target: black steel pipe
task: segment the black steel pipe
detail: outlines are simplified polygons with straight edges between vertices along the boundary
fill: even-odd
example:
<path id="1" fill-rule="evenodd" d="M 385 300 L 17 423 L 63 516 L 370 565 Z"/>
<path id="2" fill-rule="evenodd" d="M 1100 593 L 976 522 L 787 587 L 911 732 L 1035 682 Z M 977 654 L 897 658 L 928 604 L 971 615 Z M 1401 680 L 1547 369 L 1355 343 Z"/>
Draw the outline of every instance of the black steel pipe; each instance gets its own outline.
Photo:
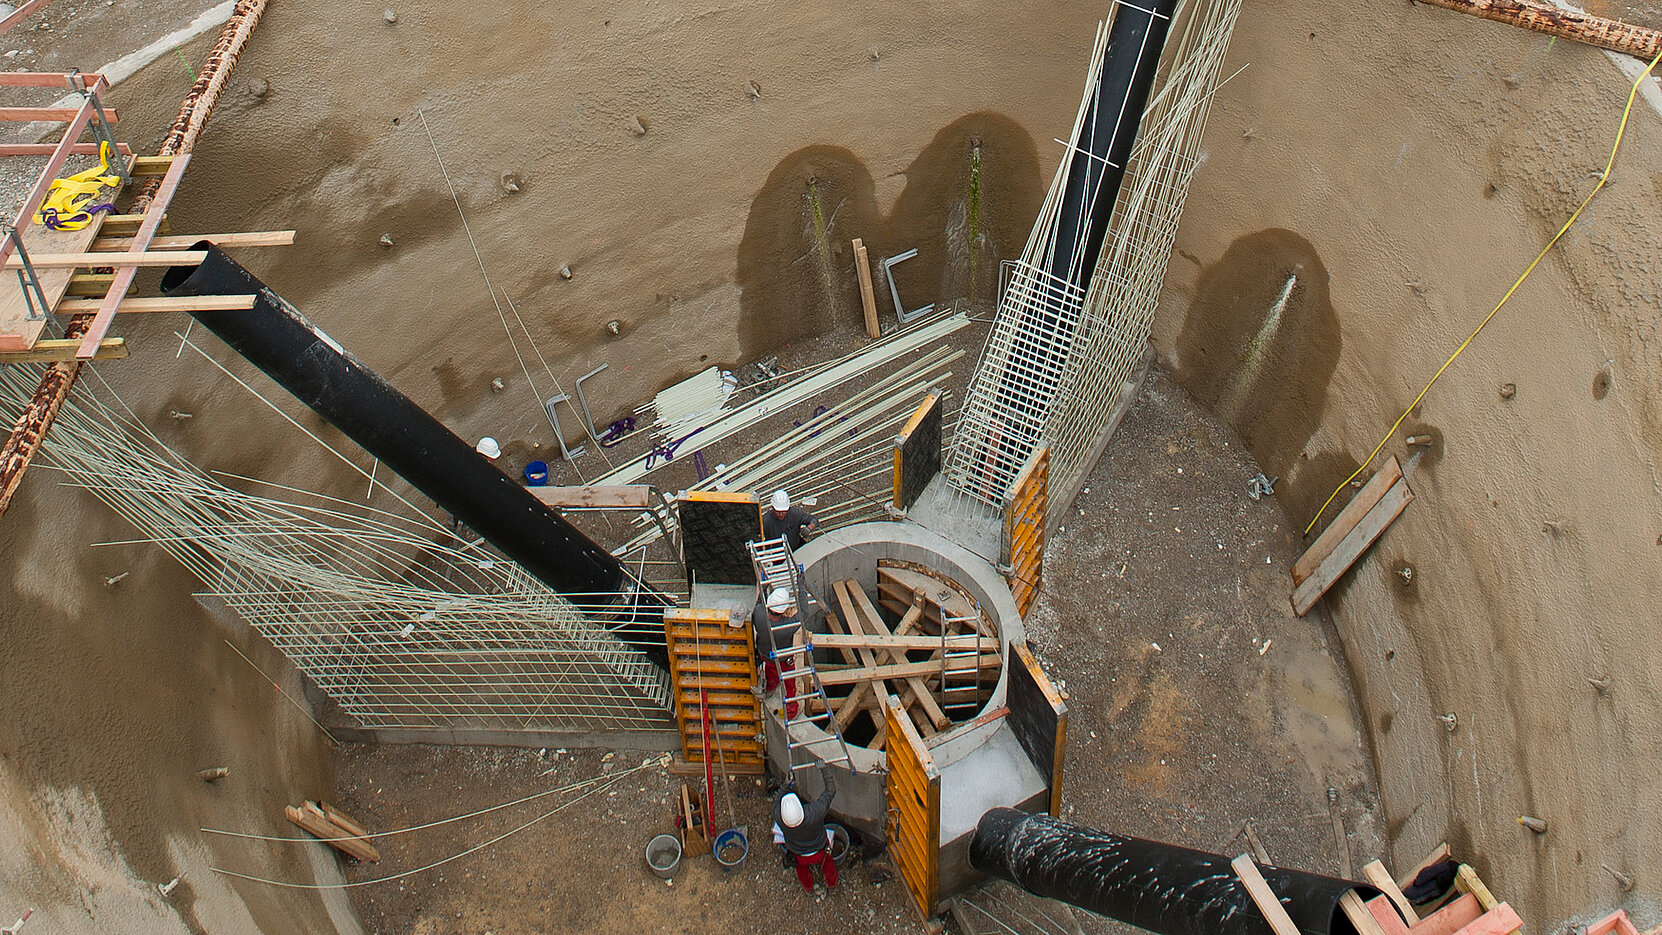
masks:
<path id="1" fill-rule="evenodd" d="M 377 458 L 552 589 L 585 608 L 627 612 L 639 602 L 659 611 L 667 603 L 653 590 L 642 586 L 610 553 L 576 529 L 328 335 L 218 247 L 204 240 L 191 248 L 208 252 L 201 265 L 169 267 L 160 285 L 166 296 L 256 295 L 254 309 L 227 311 L 192 310 L 191 314 L 214 334 Z M 661 627 L 626 626 L 616 633 L 663 665 L 668 665 Z"/>
<path id="2" fill-rule="evenodd" d="M 1048 272 L 1061 279 L 1072 281 L 1083 293 L 1088 289 L 1159 64 L 1177 0 L 1145 0 L 1138 4 L 1119 4 L 1113 15 L 1103 67 L 1092 93 L 1089 115 L 1078 142 L 1081 151 L 1074 154 L 1059 211 L 1054 250 Z"/>
<path id="3" fill-rule="evenodd" d="M 970 843 L 969 862 L 979 872 L 1008 881 L 1034 894 L 1058 900 L 1163 935 L 1274 935 L 1226 857 L 1168 844 L 1112 834 L 1066 823 L 1047 816 L 998 807 L 982 816 Z M 1311 935 L 1357 935 L 1338 902 L 1352 888 L 1366 901 L 1379 893 L 1369 885 L 1292 870 L 1263 867 L 1261 873 L 1301 932 Z"/>

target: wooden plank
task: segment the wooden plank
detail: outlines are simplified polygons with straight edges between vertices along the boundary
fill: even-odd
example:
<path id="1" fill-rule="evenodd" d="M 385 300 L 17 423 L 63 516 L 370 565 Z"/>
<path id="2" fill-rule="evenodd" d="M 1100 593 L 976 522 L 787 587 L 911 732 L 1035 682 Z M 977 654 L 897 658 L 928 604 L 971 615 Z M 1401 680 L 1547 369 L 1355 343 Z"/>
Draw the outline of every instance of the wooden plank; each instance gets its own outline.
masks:
<path id="1" fill-rule="evenodd" d="M 1474 895 L 1485 912 L 1498 908 L 1499 903 L 1470 865 L 1462 863 L 1458 866 L 1454 885 L 1460 892 Z"/>
<path id="2" fill-rule="evenodd" d="M 28 121 L 71 122 L 79 115 L 80 107 L 0 107 L 0 121 Z M 118 111 L 106 104 L 102 108 L 105 119 L 112 125 L 119 121 Z"/>
<path id="3" fill-rule="evenodd" d="M 378 850 L 368 843 L 333 825 L 324 813 L 309 803 L 305 803 L 308 807 L 285 806 L 285 815 L 289 821 L 335 849 L 360 861 L 378 862 L 380 858 Z"/>
<path id="4" fill-rule="evenodd" d="M 1275 935 L 1300 935 L 1299 930 L 1280 901 L 1269 887 L 1249 855 L 1243 854 L 1231 861 L 1231 866 Z"/>
<path id="5" fill-rule="evenodd" d="M 220 247 L 256 247 L 292 245 L 295 241 L 296 230 L 280 230 L 191 235 L 177 235 L 153 238 L 149 244 L 149 250 L 189 250 L 199 242 L 206 240 Z M 113 235 L 106 229 L 106 235 L 94 240 L 89 247 L 93 252 L 127 250 L 131 242 L 131 236 Z"/>
<path id="6" fill-rule="evenodd" d="M 1387 931 L 1365 905 L 1355 890 L 1349 890 L 1342 895 L 1340 901 L 1341 908 L 1359 935 L 1401 935 Z M 1402 930 L 1406 931 L 1405 925 Z"/>
<path id="7" fill-rule="evenodd" d="M 908 677 L 907 681 L 917 701 L 924 707 L 926 715 L 936 730 L 946 730 L 951 724 L 951 719 L 942 710 L 928 687 L 920 677 Z M 864 619 L 864 628 L 867 633 L 883 636 L 891 635 L 879 613 L 862 589 L 852 586 L 848 588 L 856 598 L 856 603 Z M 907 663 L 905 653 L 891 650 L 887 655 L 895 663 Z M 997 652 L 996 642 L 991 650 Z M 940 663 L 936 662 L 938 672 Z"/>
<path id="8" fill-rule="evenodd" d="M 254 305 L 257 295 L 237 295 L 124 298 L 117 307 L 118 313 L 146 313 L 203 310 L 238 310 L 251 309 Z M 101 305 L 101 301 L 86 299 L 63 299 L 54 310 L 58 314 L 74 314 L 95 313 Z"/>
<path id="9" fill-rule="evenodd" d="M 1439 844 L 1422 860 L 1405 874 L 1398 877 L 1396 881 L 1399 887 L 1404 889 L 1410 886 L 1419 873 L 1431 865 L 1448 858 L 1450 854 L 1449 845 L 1445 842 Z"/>
<path id="10" fill-rule="evenodd" d="M 31 250 L 29 257 L 31 263 L 37 270 L 106 267 L 120 268 L 131 267 L 164 267 L 199 264 L 207 258 L 207 251 L 125 251 L 50 253 L 36 253 Z M 15 270 L 23 268 L 20 257 L 7 258 L 4 269 Z"/>
<path id="11" fill-rule="evenodd" d="M 875 340 L 882 336 L 874 295 L 870 265 L 867 249 L 860 238 L 854 238 L 852 244 L 866 330 L 869 338 Z"/>
<path id="12" fill-rule="evenodd" d="M 1484 911 L 1475 896 L 1471 894 L 1463 894 L 1412 927 L 1412 935 L 1451 935 L 1480 917 Z"/>
<path id="13" fill-rule="evenodd" d="M 1508 935 L 1522 927 L 1522 920 L 1509 904 L 1502 902 L 1468 925 L 1457 931 L 1455 935 Z"/>
<path id="14" fill-rule="evenodd" d="M 852 684 L 862 680 L 893 679 L 914 676 L 926 676 L 939 674 L 940 664 L 934 660 L 915 663 L 893 664 L 855 668 L 821 668 L 821 681 L 827 685 Z M 997 655 L 978 656 L 979 667 L 983 669 L 997 668 L 1001 662 Z"/>
<path id="15" fill-rule="evenodd" d="M 192 158 L 188 152 L 171 159 L 166 174 L 154 188 L 147 203 L 146 216 L 135 233 L 130 255 L 144 252 L 155 234 L 163 216 Z M 129 265 L 117 267 L 114 277 L 98 311 L 87 325 L 77 357 L 84 359 L 92 356 L 98 340 L 104 336 L 113 322 L 120 301 L 124 299 L 138 271 L 138 267 Z M 191 253 L 182 252 L 178 254 L 181 262 L 201 262 L 201 260 L 185 261 Z"/>
<path id="16" fill-rule="evenodd" d="M 1381 895 L 1367 901 L 1365 907 L 1376 923 L 1388 935 L 1409 935 L 1409 928 L 1388 897 Z"/>
<path id="17" fill-rule="evenodd" d="M 651 510 L 651 485 L 619 485 L 615 486 L 544 486 L 526 488 L 543 503 L 557 508 L 604 509 L 630 509 Z"/>
<path id="18" fill-rule="evenodd" d="M 866 745 L 872 749 L 882 749 L 888 742 L 888 727 L 884 718 L 885 704 L 889 697 L 889 687 L 877 678 L 863 681 L 865 693 L 862 699 L 862 706 L 870 711 L 877 726 L 876 736 Z M 865 628 L 853 595 L 860 592 L 857 584 L 849 580 L 833 582 L 833 591 L 843 612 L 843 620 L 853 634 Z M 867 668 L 874 668 L 878 659 L 871 650 L 856 648 L 856 655 Z M 846 704 L 843 710 L 850 722 L 859 711 Z M 861 686 L 857 684 L 850 697 L 861 693 Z M 822 675 L 821 684 L 825 683 Z"/>
<path id="19" fill-rule="evenodd" d="M 81 343 L 78 339 L 45 339 L 36 341 L 32 349 L 17 351 L 0 351 L 0 364 L 43 363 L 76 360 Z M 129 350 L 124 338 L 105 338 L 100 342 L 93 360 L 123 359 L 129 356 Z"/>
<path id="20" fill-rule="evenodd" d="M 363 826 L 333 806 L 327 803 L 319 802 L 319 806 L 330 822 L 350 834 L 360 837 L 367 837 L 369 833 Z"/>
<path id="21" fill-rule="evenodd" d="M 1394 903 L 1403 916 L 1411 925 L 1420 919 L 1408 900 L 1384 866 L 1380 860 L 1374 860 L 1363 865 L 1361 871 L 1364 879 L 1377 888 Z"/>
<path id="22" fill-rule="evenodd" d="M 812 638 L 813 645 L 822 648 L 864 647 L 898 652 L 940 650 L 942 643 L 941 637 L 923 635 L 919 636 L 814 634 Z M 999 648 L 997 640 L 975 637 L 971 635 L 947 637 L 947 647 L 952 650 L 965 650 L 974 649 L 980 652 L 996 652 Z"/>
<path id="23" fill-rule="evenodd" d="M 114 236 L 132 236 L 142 224 L 147 215 L 141 214 L 111 214 L 103 216 L 103 224 L 100 233 Z M 167 217 L 164 213 L 157 230 L 166 234 L 170 230 Z"/>
<path id="24" fill-rule="evenodd" d="M 19 156 L 37 157 L 54 155 L 58 143 L 26 143 L 24 144 L 0 144 L 0 157 Z M 99 155 L 101 151 L 101 144 L 97 142 L 72 143 L 70 150 L 71 155 Z M 0 73 L 0 86 L 7 86 L 13 84 L 6 79 L 17 77 L 18 73 Z M 125 156 L 130 156 L 132 151 L 125 143 L 117 143 L 117 152 Z M 23 77 L 35 76 L 35 73 L 23 73 Z"/>
<path id="25" fill-rule="evenodd" d="M 101 297 L 107 294 L 115 279 L 115 274 L 97 273 L 76 273 L 67 277 L 67 285 L 62 294 L 85 297 Z M 43 286 L 48 277 L 59 276 L 68 271 L 52 270 L 40 273 Z M 0 277 L 0 288 L 5 284 L 5 277 Z M 4 302 L 5 296 L 0 293 L 0 303 Z M 47 292 L 49 299 L 53 293 Z"/>
<path id="26" fill-rule="evenodd" d="M 1618 910 L 1587 928 L 1586 935 L 1639 935 L 1638 931 L 1624 910 Z M 1649 935 L 1662 930 L 1662 925 L 1645 934 Z"/>
<path id="27" fill-rule="evenodd" d="M 1380 500 L 1396 482 L 1403 477 L 1400 465 L 1396 457 L 1392 455 L 1364 485 L 1339 514 L 1318 536 L 1294 564 L 1292 574 L 1295 585 L 1301 584 Z"/>
<path id="28" fill-rule="evenodd" d="M 1294 589 L 1291 600 L 1296 614 L 1303 616 L 1336 581 L 1383 533 L 1415 497 L 1405 479 L 1398 479 L 1384 496 L 1317 567 L 1313 573 Z"/>
<path id="29" fill-rule="evenodd" d="M 131 161 L 129 171 L 135 177 L 160 177 L 165 175 L 177 157 L 173 155 L 146 155 L 136 157 Z"/>

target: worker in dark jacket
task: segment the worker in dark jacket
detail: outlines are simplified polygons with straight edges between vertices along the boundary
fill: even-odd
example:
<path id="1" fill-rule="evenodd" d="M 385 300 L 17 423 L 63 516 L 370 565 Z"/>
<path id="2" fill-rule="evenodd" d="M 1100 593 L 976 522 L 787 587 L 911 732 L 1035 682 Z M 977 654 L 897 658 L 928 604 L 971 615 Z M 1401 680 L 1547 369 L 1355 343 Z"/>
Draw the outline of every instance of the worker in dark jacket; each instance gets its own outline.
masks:
<path id="1" fill-rule="evenodd" d="M 763 678 L 764 691 L 770 693 L 780 684 L 782 670 L 798 668 L 794 662 L 783 664 L 772 657 L 772 649 L 786 650 L 791 647 L 801 623 L 794 596 L 789 588 L 780 587 L 773 590 L 753 608 L 752 621 L 755 652 Z M 785 708 L 787 719 L 796 717 L 798 704 L 787 697 Z M 801 693 L 800 679 L 792 679 L 792 684 L 787 687 L 785 694 L 791 696 Z"/>
<path id="2" fill-rule="evenodd" d="M 836 867 L 830 855 L 829 836 L 826 826 L 828 808 L 835 794 L 835 786 L 831 768 L 822 766 L 820 771 L 824 788 L 820 796 L 811 802 L 805 804 L 794 791 L 787 791 L 780 795 L 774 807 L 774 826 L 783 836 L 783 843 L 788 855 L 794 858 L 796 874 L 805 891 L 812 893 L 814 884 L 812 868 L 818 864 L 827 889 L 836 887 L 838 880 Z"/>
<path id="3" fill-rule="evenodd" d="M 771 504 L 772 509 L 764 513 L 762 520 L 762 534 L 764 539 L 768 540 L 786 537 L 793 551 L 800 549 L 808 537 L 818 531 L 817 519 L 800 507 L 794 506 L 787 492 L 783 490 L 778 490 L 772 495 Z"/>

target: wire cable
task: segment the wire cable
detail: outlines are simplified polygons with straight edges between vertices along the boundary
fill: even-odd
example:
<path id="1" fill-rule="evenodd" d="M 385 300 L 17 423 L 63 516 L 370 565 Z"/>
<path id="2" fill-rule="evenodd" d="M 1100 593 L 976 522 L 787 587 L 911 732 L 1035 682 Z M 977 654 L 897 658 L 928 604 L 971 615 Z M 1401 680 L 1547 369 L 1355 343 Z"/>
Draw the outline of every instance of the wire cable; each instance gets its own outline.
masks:
<path id="1" fill-rule="evenodd" d="M 606 789 L 634 771 L 630 770 L 619 774 L 600 785 L 567 802 L 563 803 L 512 829 L 474 846 L 421 867 L 383 877 L 337 884 L 297 883 L 259 877 L 215 867 L 208 868 L 213 872 L 230 877 L 290 889 L 313 890 L 339 890 L 361 887 L 400 879 L 422 873 L 467 856 L 501 841 L 540 822 L 588 797 Z"/>
<path id="2" fill-rule="evenodd" d="M 1307 536 L 1342 490 L 1353 481 L 1370 465 L 1397 430 L 1445 372 L 1478 336 L 1508 302 L 1551 249 L 1555 246 L 1607 183 L 1628 125 L 1635 100 L 1642 85 L 1662 60 L 1660 52 L 1633 83 L 1606 166 L 1600 174 L 1598 183 L 1547 243 L 1494 307 L 1437 370 L 1410 404 L 1396 420 L 1358 468 L 1336 487 L 1304 529 Z"/>

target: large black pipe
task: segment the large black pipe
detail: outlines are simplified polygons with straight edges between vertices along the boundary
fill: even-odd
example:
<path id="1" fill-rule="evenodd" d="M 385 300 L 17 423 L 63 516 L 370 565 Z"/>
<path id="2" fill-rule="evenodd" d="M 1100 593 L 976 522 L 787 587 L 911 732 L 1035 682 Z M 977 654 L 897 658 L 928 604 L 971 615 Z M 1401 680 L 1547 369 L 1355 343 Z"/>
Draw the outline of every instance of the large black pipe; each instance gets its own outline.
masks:
<path id="1" fill-rule="evenodd" d="M 659 610 L 666 604 L 655 592 L 640 585 L 610 553 L 585 536 L 311 322 L 303 314 L 213 244 L 204 240 L 191 248 L 208 252 L 201 265 L 170 267 L 160 283 L 166 296 L 256 295 L 252 310 L 219 311 L 191 310 L 194 318 L 378 459 L 551 588 L 584 608 L 626 611 L 640 603 Z M 654 627 L 625 625 L 617 635 L 667 666 L 662 630 Z"/>
<path id="2" fill-rule="evenodd" d="M 1058 900 L 1163 935 L 1275 935 L 1231 867 L 1229 858 L 1182 847 L 1075 826 L 1044 815 L 998 807 L 982 816 L 970 843 L 969 862 L 976 871 L 1008 881 L 1035 894 Z M 1379 892 L 1365 884 L 1291 870 L 1263 867 L 1261 873 L 1301 932 L 1311 935 L 1356 935 L 1356 930 L 1338 904 L 1344 893 L 1354 888 L 1365 901 Z"/>
<path id="3" fill-rule="evenodd" d="M 1072 281 L 1084 293 L 1088 288 L 1162 54 L 1176 0 L 1145 0 L 1138 4 L 1118 4 L 1111 24 L 1103 68 L 1093 89 L 1088 118 L 1082 128 L 1078 153 L 1074 153 L 1059 212 L 1053 257 L 1047 271 L 1061 279 Z"/>

